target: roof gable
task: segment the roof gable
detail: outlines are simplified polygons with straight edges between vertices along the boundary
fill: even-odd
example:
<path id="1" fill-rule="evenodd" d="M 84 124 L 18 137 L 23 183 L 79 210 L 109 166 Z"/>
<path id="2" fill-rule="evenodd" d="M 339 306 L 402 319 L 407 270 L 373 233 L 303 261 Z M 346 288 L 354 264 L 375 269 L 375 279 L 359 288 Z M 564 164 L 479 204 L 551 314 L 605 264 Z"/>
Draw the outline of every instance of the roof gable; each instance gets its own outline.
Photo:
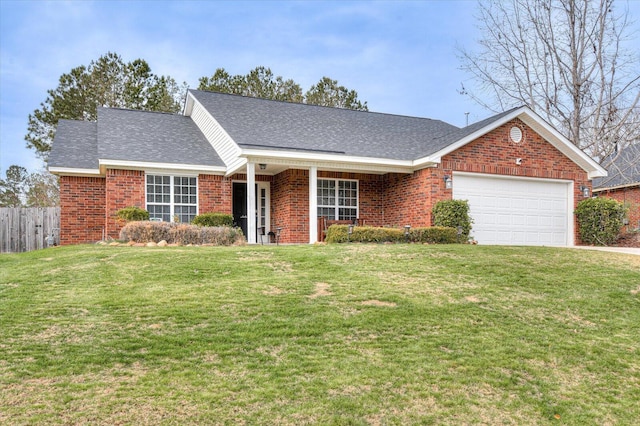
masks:
<path id="1" fill-rule="evenodd" d="M 590 179 L 601 176 L 606 176 L 606 171 L 594 160 L 573 144 L 528 107 L 518 107 L 473 124 L 460 130 L 459 132 L 448 135 L 444 138 L 444 147 L 438 151 L 424 158 L 416 160 L 416 165 L 436 162 L 440 162 L 442 157 L 474 141 L 480 137 L 517 118 L 529 126 L 549 143 L 587 172 Z"/>
<path id="2" fill-rule="evenodd" d="M 442 144 L 441 136 L 458 131 L 457 127 L 439 120 L 327 107 L 270 100 L 212 92 L 190 90 L 190 94 L 207 110 L 240 148 L 306 152 L 312 153 L 400 160 L 412 160 L 433 152 Z"/>

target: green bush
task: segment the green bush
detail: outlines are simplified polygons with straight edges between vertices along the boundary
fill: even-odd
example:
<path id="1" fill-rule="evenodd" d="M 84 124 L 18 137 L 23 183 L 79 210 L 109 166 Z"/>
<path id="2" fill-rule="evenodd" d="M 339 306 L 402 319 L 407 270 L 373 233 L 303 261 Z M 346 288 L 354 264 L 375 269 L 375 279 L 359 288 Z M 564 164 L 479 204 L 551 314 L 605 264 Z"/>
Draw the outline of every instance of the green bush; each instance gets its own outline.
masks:
<path id="1" fill-rule="evenodd" d="M 230 214 L 220 213 L 204 213 L 199 215 L 195 217 L 191 223 L 195 225 L 202 226 L 210 227 L 223 226 L 233 226 L 233 216 Z"/>
<path id="2" fill-rule="evenodd" d="M 132 241 L 138 243 L 159 242 L 163 240 L 170 244 L 177 244 L 186 245 L 190 244 L 199 245 L 203 244 L 222 245 L 235 245 L 244 244 L 245 240 L 241 229 L 227 226 L 218 226 L 214 227 L 193 225 L 181 223 L 159 222 L 141 221 L 143 222 L 130 222 L 123 227 L 120 233 L 120 239 L 126 241 Z"/>
<path id="3" fill-rule="evenodd" d="M 135 221 L 144 221 L 149 220 L 149 212 L 139 207 L 132 206 L 121 209 L 116 212 L 116 216 L 120 219 L 128 222 Z"/>
<path id="4" fill-rule="evenodd" d="M 450 227 L 445 227 L 436 226 L 432 227 L 410 229 L 409 236 L 410 241 L 434 244 L 448 244 L 466 242 L 466 238 L 464 241 L 460 241 L 457 229 Z"/>
<path id="5" fill-rule="evenodd" d="M 625 214 L 625 208 L 623 204 L 613 199 L 600 197 L 586 199 L 580 202 L 576 208 L 575 212 L 579 226 L 579 233 L 581 241 L 586 244 L 601 245 L 608 245 L 616 241 L 622 227 Z"/>
<path id="6" fill-rule="evenodd" d="M 464 242 L 468 241 L 469 235 L 472 228 L 473 221 L 469 214 L 469 205 L 467 200 L 444 200 L 436 203 L 432 209 L 433 221 L 434 226 L 439 227 L 449 227 L 457 230 L 460 229 L 459 242 Z"/>
<path id="7" fill-rule="evenodd" d="M 453 228 L 440 227 L 414 228 L 410 229 L 408 237 L 405 234 L 405 229 L 361 226 L 354 227 L 351 235 L 348 234 L 349 225 L 332 225 L 327 229 L 326 243 L 333 243 L 358 242 L 371 243 L 400 243 L 404 242 L 425 243 L 434 243 L 445 244 L 458 242 L 458 237 L 457 230 Z"/>

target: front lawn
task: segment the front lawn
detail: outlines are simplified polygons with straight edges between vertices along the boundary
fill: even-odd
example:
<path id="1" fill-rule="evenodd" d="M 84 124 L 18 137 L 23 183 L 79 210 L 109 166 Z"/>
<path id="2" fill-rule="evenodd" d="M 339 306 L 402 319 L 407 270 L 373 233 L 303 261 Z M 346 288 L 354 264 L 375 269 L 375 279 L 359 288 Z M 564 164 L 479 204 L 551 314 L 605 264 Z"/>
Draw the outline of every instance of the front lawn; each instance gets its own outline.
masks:
<path id="1" fill-rule="evenodd" d="M 467 245 L 352 245 L 316 246 L 175 247 L 163 248 L 76 246 L 0 256 L 0 424 L 179 424 L 372 424 L 634 424 L 640 416 L 640 256 L 567 249 L 471 246 Z"/>

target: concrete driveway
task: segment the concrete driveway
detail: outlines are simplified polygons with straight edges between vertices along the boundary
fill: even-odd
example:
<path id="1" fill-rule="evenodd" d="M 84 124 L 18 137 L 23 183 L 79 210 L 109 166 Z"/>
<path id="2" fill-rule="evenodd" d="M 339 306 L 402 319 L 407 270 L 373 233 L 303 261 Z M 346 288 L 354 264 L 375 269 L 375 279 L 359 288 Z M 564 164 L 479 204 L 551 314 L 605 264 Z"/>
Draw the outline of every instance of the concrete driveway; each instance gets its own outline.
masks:
<path id="1" fill-rule="evenodd" d="M 629 254 L 638 255 L 640 256 L 640 248 L 628 247 L 611 247 L 589 246 L 575 246 L 572 248 L 581 249 L 592 250 L 612 252 Z"/>

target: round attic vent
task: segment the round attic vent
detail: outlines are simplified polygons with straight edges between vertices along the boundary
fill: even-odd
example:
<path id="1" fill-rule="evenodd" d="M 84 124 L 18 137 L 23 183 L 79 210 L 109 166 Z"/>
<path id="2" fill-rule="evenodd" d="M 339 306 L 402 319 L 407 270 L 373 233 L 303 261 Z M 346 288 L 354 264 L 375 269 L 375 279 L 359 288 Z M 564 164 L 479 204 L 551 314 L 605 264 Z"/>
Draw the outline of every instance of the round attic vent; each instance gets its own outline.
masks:
<path id="1" fill-rule="evenodd" d="M 519 127 L 515 126 L 510 129 L 510 139 L 515 143 L 519 143 L 521 142 L 523 138 L 523 133 L 522 131 Z"/>

